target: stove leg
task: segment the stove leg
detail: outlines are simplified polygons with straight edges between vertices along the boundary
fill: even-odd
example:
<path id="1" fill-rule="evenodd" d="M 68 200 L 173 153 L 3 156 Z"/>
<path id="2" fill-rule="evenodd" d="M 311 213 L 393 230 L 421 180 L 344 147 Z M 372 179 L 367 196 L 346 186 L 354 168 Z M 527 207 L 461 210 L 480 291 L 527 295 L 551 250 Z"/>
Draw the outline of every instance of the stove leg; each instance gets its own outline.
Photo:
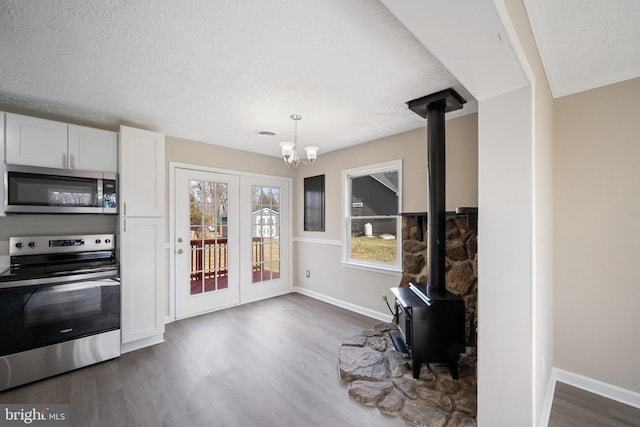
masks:
<path id="1" fill-rule="evenodd" d="M 453 378 L 451 379 L 458 380 L 459 373 L 458 368 L 459 355 L 455 354 L 450 356 L 449 366 L 452 377 Z"/>
<path id="2" fill-rule="evenodd" d="M 412 363 L 412 368 L 413 378 L 415 379 L 419 379 L 420 375 L 421 367 L 422 364 L 414 360 Z"/>

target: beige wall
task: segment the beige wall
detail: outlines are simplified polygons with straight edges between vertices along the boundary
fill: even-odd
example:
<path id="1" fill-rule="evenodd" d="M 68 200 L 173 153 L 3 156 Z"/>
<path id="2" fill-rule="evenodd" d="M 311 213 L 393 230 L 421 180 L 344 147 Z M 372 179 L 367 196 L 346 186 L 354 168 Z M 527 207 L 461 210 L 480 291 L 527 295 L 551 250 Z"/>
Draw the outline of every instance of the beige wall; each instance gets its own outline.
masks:
<path id="1" fill-rule="evenodd" d="M 167 135 L 165 152 L 167 165 L 171 162 L 177 162 L 216 168 L 282 177 L 292 177 L 296 170 L 287 168 L 282 159 L 274 157 L 212 145 Z"/>
<path id="2" fill-rule="evenodd" d="M 112 215 L 31 215 L 11 215 L 4 217 L 0 217 L 0 241 L 8 241 L 10 237 L 15 236 L 56 235 L 68 233 L 80 234 L 99 233 L 116 233 L 118 215 Z M 8 255 L 8 247 L 0 247 L 0 255 Z"/>
<path id="3" fill-rule="evenodd" d="M 294 236 L 337 240 L 341 240 L 342 208 L 340 193 L 342 189 L 341 176 L 342 170 L 394 160 L 402 159 L 403 166 L 403 212 L 427 212 L 427 174 L 426 170 L 427 158 L 427 141 L 426 126 L 415 130 L 324 154 L 320 153 L 317 162 L 311 167 L 299 168 L 294 185 L 294 199 L 301 202 L 296 204 L 294 228 Z M 446 191 L 446 209 L 453 210 L 459 206 L 477 206 L 477 113 L 445 121 L 446 147 Z M 303 196 L 303 177 L 325 174 L 326 198 L 326 226 L 324 232 L 303 232 L 303 212 L 301 203 Z"/>
<path id="4" fill-rule="evenodd" d="M 640 343 L 637 330 L 640 323 L 640 270 L 638 266 L 638 239 L 640 235 L 640 167 L 637 162 L 640 157 L 640 78 L 561 98 L 555 100 L 555 148 L 554 152 L 555 200 L 554 218 L 555 222 L 555 355 L 557 367 L 640 393 L 640 377 L 638 370 Z"/>
<path id="5" fill-rule="evenodd" d="M 378 313 L 389 314 L 381 295 L 386 295 L 392 300 L 389 288 L 400 284 L 400 275 L 357 269 L 341 265 L 342 249 L 341 245 L 343 216 L 341 176 L 343 170 L 402 158 L 403 166 L 403 212 L 427 212 L 427 175 L 426 170 L 427 156 L 426 127 L 321 155 L 313 166 L 298 169 L 294 182 L 293 200 L 294 204 L 294 263 L 294 286 Z M 447 209 L 453 210 L 457 206 L 477 206 L 477 114 L 446 120 L 447 192 Z M 303 177 L 325 174 L 325 232 L 303 232 Z M 311 270 L 311 278 L 304 277 L 305 270 Z"/>

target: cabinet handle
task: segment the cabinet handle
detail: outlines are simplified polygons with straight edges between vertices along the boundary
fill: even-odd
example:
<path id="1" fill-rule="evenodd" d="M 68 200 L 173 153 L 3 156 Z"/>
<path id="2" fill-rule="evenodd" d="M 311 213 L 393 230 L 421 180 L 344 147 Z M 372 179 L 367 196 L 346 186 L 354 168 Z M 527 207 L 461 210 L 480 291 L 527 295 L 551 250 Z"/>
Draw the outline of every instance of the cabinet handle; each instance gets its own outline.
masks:
<path id="1" fill-rule="evenodd" d="M 65 153 L 63 153 L 63 168 L 68 168 L 67 159 L 67 154 Z"/>
<path id="2" fill-rule="evenodd" d="M 127 205 L 125 201 L 123 204 L 124 209 L 123 207 L 124 212 L 123 215 L 125 216 L 127 215 L 126 211 L 127 213 Z"/>
<path id="3" fill-rule="evenodd" d="M 183 254 L 183 249 L 178 249 L 177 252 L 179 254 Z"/>
<path id="4" fill-rule="evenodd" d="M 176 240 L 180 243 L 184 242 L 183 241 L 183 238 L 181 237 L 180 237 Z"/>
<path id="5" fill-rule="evenodd" d="M 126 232 L 126 218 L 124 218 L 123 221 L 123 232 Z"/>
<path id="6" fill-rule="evenodd" d="M 70 163 L 70 164 L 69 168 L 71 169 L 75 169 L 75 162 L 74 157 L 73 155 L 69 155 Z"/>

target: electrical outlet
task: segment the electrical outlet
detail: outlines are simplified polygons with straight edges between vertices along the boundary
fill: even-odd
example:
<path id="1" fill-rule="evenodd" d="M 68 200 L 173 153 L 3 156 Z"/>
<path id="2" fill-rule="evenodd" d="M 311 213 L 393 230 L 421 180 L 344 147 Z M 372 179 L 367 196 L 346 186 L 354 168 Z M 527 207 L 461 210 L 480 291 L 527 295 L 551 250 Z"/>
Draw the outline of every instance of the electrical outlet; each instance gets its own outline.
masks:
<path id="1" fill-rule="evenodd" d="M 306 274 L 305 272 L 306 278 L 310 278 L 311 276 L 310 270 L 306 270 Z"/>

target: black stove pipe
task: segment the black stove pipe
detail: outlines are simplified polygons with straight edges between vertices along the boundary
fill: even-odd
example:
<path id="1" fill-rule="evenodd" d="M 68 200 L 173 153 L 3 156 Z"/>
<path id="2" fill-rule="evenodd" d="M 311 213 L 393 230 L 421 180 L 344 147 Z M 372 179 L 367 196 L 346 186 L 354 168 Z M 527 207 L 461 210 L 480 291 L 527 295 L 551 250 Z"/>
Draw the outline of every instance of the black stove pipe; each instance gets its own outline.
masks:
<path id="1" fill-rule="evenodd" d="M 428 245 L 427 298 L 443 298 L 446 294 L 445 269 L 446 243 L 446 213 L 445 209 L 446 183 L 445 130 L 445 113 L 459 109 L 466 102 L 454 89 L 450 88 L 412 101 L 407 102 L 409 108 L 422 117 L 428 119 L 427 126 L 428 148 L 428 211 Z"/>
<path id="2" fill-rule="evenodd" d="M 428 149 L 428 179 L 428 245 L 427 249 L 428 253 L 427 290 L 428 296 L 442 296 L 446 295 L 445 270 L 445 257 L 446 253 L 445 230 L 446 221 L 445 212 L 446 179 L 445 134 L 445 110 L 446 104 L 445 100 L 438 100 L 427 105 L 428 120 L 427 125 Z"/>

